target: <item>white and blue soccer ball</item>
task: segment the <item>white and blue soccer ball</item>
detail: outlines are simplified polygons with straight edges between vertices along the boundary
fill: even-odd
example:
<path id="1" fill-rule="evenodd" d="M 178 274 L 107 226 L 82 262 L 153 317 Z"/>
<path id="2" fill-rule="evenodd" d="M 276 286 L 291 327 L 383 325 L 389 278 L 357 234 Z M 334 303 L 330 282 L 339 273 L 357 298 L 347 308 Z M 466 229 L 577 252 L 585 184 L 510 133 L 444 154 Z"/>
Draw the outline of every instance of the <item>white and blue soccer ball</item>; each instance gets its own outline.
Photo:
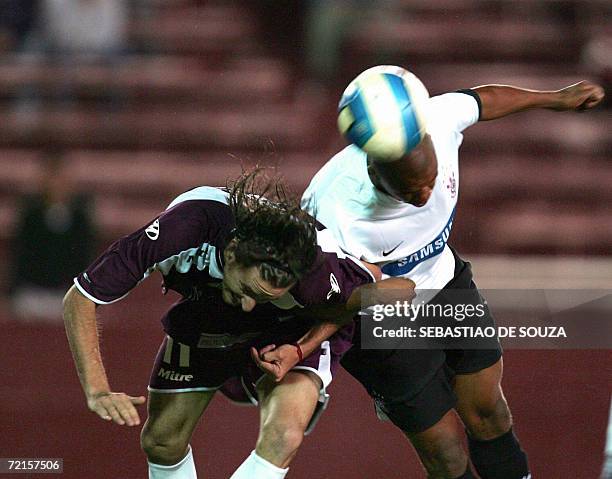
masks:
<path id="1" fill-rule="evenodd" d="M 409 152 L 420 143 L 426 133 L 425 109 L 429 94 L 422 82 L 413 74 L 401 67 L 384 65 L 371 68 L 358 75 L 346 88 L 339 103 L 338 128 L 348 142 L 355 144 L 378 161 L 395 161 Z"/>

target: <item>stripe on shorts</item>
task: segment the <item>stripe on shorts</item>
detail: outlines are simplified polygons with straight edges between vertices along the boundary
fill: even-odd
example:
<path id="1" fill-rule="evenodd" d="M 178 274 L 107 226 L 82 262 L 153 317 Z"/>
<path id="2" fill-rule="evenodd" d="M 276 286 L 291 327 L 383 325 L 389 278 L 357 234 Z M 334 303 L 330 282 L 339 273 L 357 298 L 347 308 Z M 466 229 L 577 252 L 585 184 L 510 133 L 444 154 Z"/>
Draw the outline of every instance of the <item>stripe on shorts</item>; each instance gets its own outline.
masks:
<path id="1" fill-rule="evenodd" d="M 172 354 L 173 343 L 173 339 L 171 337 L 167 336 L 166 341 L 166 346 L 164 354 L 163 361 L 164 363 L 171 364 Z"/>
<path id="2" fill-rule="evenodd" d="M 190 359 L 190 350 L 189 346 L 179 343 L 180 348 L 179 363 L 179 367 L 189 367 Z"/>

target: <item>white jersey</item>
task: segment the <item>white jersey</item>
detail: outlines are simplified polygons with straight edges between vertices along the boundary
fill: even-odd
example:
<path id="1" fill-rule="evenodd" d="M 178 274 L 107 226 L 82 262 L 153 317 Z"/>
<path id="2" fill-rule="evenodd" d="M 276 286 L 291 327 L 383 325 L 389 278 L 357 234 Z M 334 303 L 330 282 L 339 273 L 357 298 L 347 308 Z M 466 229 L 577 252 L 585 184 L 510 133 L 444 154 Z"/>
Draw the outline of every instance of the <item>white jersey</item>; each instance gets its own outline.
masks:
<path id="1" fill-rule="evenodd" d="M 397 200 L 375 188 L 367 173 L 367 154 L 354 145 L 349 146 L 330 159 L 313 178 L 302 199 L 302 206 L 333 232 L 341 247 L 352 256 L 380 265 L 385 276 L 402 276 L 412 279 L 419 289 L 442 289 L 454 276 L 455 259 L 447 244 L 453 222 L 459 189 L 458 150 L 463 138 L 462 131 L 479 120 L 479 107 L 475 98 L 465 93 L 448 93 L 429 99 L 427 113 L 428 132 L 431 136 L 438 160 L 438 173 L 433 191 L 426 205 L 419 207 Z"/>

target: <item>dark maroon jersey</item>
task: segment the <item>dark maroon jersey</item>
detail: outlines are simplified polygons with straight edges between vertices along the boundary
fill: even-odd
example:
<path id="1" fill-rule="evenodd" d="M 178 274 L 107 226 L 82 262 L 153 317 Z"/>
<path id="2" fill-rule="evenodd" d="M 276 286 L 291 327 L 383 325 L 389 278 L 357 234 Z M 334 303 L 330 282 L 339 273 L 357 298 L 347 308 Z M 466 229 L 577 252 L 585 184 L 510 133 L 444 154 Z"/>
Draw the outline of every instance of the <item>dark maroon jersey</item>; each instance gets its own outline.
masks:
<path id="1" fill-rule="evenodd" d="M 305 332 L 314 318 L 305 321 L 290 314 L 291 309 L 326 303 L 345 303 L 356 286 L 373 281 L 372 276 L 359 262 L 343 254 L 327 230 L 318 231 L 318 254 L 314 267 L 289 293 L 272 303 L 257 305 L 252 312 L 246 313 L 223 302 L 220 288 L 223 277 L 223 252 L 231 238 L 231 233 L 235 222 L 228 204 L 228 192 L 219 188 L 199 187 L 180 195 L 150 224 L 116 241 L 75 280 L 76 287 L 87 297 L 98 304 L 108 304 L 123 298 L 141 281 L 157 270 L 163 275 L 165 288 L 175 290 L 184 297 L 162 319 L 166 333 L 187 344 L 198 344 L 202 347 L 229 347 L 259 338 L 263 340 L 282 332 L 282 336 L 294 334 L 298 330 Z M 208 334 L 210 346 L 206 346 Z"/>
<path id="2" fill-rule="evenodd" d="M 75 280 L 76 287 L 87 297 L 98 304 L 112 303 L 122 298 L 141 281 L 155 271 L 160 271 L 162 275 L 189 274 L 199 277 L 205 281 L 211 279 L 219 280 L 223 278 L 220 254 L 228 243 L 231 231 L 234 226 L 233 216 L 227 203 L 227 193 L 219 189 L 205 187 L 189 191 L 178 198 L 167 209 L 148 225 L 114 243 L 82 273 Z"/>

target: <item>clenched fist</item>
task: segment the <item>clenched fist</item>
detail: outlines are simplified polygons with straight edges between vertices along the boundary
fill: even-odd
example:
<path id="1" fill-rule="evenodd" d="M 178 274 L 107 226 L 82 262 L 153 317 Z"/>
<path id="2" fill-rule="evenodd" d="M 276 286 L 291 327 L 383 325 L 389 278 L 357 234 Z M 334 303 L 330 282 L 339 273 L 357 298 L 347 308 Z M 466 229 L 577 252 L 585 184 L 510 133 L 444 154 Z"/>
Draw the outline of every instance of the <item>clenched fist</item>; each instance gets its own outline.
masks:
<path id="1" fill-rule="evenodd" d="M 605 95 L 602 87 L 588 81 L 582 81 L 561 89 L 556 92 L 559 96 L 558 103 L 552 108 L 559 111 L 574 110 L 580 111 L 592 108 L 599 104 L 603 99 Z"/>

